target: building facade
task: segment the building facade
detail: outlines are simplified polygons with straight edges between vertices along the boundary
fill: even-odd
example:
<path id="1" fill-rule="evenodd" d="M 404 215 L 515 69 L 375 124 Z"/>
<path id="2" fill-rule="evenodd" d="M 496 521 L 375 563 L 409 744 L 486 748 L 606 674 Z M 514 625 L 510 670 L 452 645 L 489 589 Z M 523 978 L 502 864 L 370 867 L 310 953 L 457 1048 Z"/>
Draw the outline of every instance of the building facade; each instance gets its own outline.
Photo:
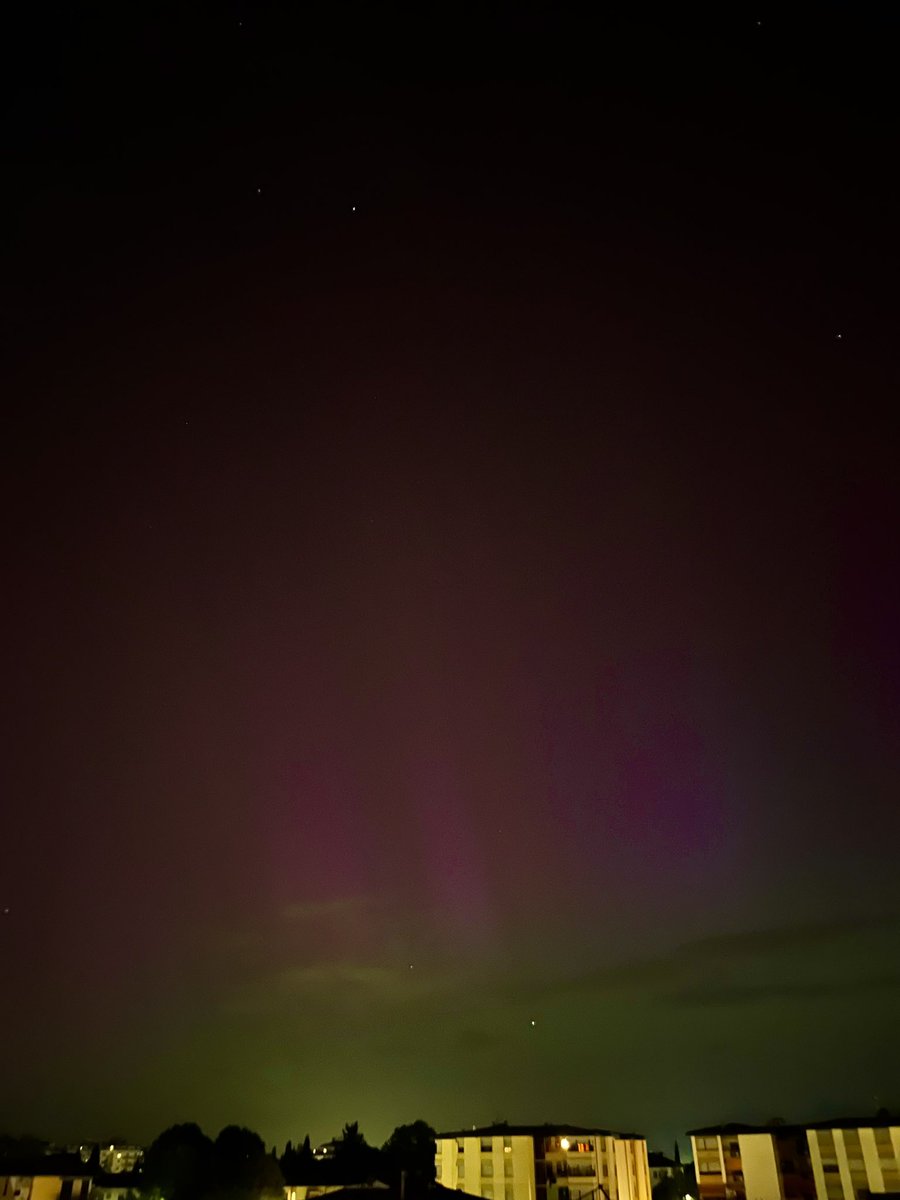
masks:
<path id="1" fill-rule="evenodd" d="M 438 1184 L 488 1200 L 585 1200 L 590 1196 L 603 1200 L 605 1194 L 611 1200 L 650 1200 L 651 1190 L 646 1142 L 641 1136 L 567 1126 L 495 1126 L 438 1134 L 436 1141 L 436 1176 Z"/>
<path id="2" fill-rule="evenodd" d="M 900 1120 L 875 1124 L 870 1120 L 865 1123 L 858 1121 L 835 1121 L 827 1125 L 817 1125 L 808 1130 L 809 1147 L 818 1200 L 855 1200 L 860 1196 L 900 1193 Z"/>
<path id="3" fill-rule="evenodd" d="M 144 1151 L 142 1147 L 132 1145 L 111 1143 L 99 1146 L 99 1159 L 101 1167 L 106 1173 L 132 1173 L 139 1169 L 143 1161 Z"/>
<path id="4" fill-rule="evenodd" d="M 775 1124 L 768 1126 L 727 1125 L 696 1130 L 690 1133 L 700 1195 L 699 1200 L 864 1200 L 868 1197 L 900 1191 L 900 1123 L 886 1118 L 880 1123 L 870 1118 L 831 1121 L 804 1125 Z"/>

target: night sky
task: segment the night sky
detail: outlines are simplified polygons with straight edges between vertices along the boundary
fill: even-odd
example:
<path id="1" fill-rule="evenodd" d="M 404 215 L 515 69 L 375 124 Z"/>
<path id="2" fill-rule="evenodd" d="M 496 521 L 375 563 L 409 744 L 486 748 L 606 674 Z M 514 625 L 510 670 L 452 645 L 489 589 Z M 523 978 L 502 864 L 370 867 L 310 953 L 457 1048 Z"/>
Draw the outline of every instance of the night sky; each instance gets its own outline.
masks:
<path id="1" fill-rule="evenodd" d="M 687 1128 L 716 1120 L 818 1117 L 900 1103 L 900 612 L 897 334 L 900 188 L 897 19 L 886 5 L 720 5 L 714 10 L 471 4 L 257 4 L 28 5 L 4 27 L 2 302 L 4 553 L 3 693 L 0 1128 L 55 1137 L 152 1136 L 176 1120 L 249 1124 L 270 1141 L 331 1135 L 355 1119 L 373 1142 L 419 1116 L 441 1128 L 499 1119 L 637 1127 L 661 1147 Z"/>

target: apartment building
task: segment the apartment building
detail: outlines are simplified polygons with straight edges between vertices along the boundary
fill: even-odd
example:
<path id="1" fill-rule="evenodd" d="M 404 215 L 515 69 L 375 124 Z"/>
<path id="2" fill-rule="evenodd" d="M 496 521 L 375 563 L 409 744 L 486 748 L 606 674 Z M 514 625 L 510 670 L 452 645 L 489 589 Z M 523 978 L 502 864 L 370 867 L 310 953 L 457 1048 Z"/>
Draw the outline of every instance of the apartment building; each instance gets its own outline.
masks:
<path id="1" fill-rule="evenodd" d="M 860 1197 L 900 1193 L 900 1118 L 884 1117 L 880 1122 L 871 1118 L 836 1120 L 811 1126 L 807 1132 L 812 1170 L 815 1178 L 818 1200 L 855 1200 Z"/>
<path id="2" fill-rule="evenodd" d="M 132 1173 L 139 1169 L 142 1164 L 144 1156 L 144 1151 L 142 1147 L 118 1143 L 110 1143 L 99 1146 L 99 1160 L 102 1170 L 108 1173 Z"/>
<path id="3" fill-rule="evenodd" d="M 690 1134 L 701 1200 L 866 1200 L 870 1196 L 900 1192 L 900 1122 L 885 1118 L 840 1119 L 800 1125 L 776 1124 L 765 1127 L 734 1124 L 695 1130 Z"/>
<path id="4" fill-rule="evenodd" d="M 638 1135 L 560 1125 L 524 1126 L 497 1125 L 438 1134 L 436 1140 L 436 1175 L 438 1184 L 488 1200 L 586 1200 L 587 1196 L 605 1200 L 650 1200 L 651 1190 L 646 1141 Z"/>
<path id="5" fill-rule="evenodd" d="M 730 1124 L 695 1130 L 690 1133 L 700 1200 L 816 1200 L 816 1190 L 804 1127 L 792 1125 L 758 1126 Z"/>

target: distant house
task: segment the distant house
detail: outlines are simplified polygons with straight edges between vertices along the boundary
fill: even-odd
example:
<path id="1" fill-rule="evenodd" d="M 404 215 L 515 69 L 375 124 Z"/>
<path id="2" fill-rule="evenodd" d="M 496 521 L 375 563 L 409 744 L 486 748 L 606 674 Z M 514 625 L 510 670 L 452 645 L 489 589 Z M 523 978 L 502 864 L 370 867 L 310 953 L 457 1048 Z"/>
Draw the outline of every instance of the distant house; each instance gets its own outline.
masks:
<path id="1" fill-rule="evenodd" d="M 108 1173 L 132 1173 L 140 1167 L 144 1157 L 144 1151 L 142 1147 L 133 1145 L 117 1143 L 113 1143 L 99 1146 L 99 1159 L 102 1170 Z"/>
<path id="2" fill-rule="evenodd" d="M 92 1172 L 78 1154 L 50 1154 L 20 1160 L 14 1159 L 0 1160 L 0 1197 L 21 1200 L 87 1200 L 92 1188 Z"/>
<path id="3" fill-rule="evenodd" d="M 676 1173 L 681 1167 L 672 1159 L 660 1152 L 648 1152 L 648 1164 L 651 1183 L 651 1187 L 656 1187 L 663 1179 L 675 1177 Z"/>
<path id="4" fill-rule="evenodd" d="M 94 1177 L 93 1188 L 91 1192 L 91 1200 L 134 1200 L 138 1197 L 141 1179 L 140 1175 L 135 1172 L 114 1171 L 97 1173 Z"/>

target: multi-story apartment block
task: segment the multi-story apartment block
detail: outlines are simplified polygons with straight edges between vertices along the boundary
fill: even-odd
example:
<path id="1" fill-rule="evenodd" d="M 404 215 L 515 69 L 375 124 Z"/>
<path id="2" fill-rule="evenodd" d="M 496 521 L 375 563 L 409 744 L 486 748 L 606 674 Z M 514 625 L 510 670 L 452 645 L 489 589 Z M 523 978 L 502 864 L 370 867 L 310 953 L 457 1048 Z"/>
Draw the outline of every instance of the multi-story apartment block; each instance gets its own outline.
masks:
<path id="1" fill-rule="evenodd" d="M 855 1200 L 859 1196 L 900 1193 L 900 1119 L 886 1117 L 880 1121 L 871 1118 L 836 1120 L 811 1126 L 807 1131 L 811 1161 L 819 1200 Z"/>
<path id="2" fill-rule="evenodd" d="M 805 1129 L 800 1126 L 786 1125 L 758 1126 L 731 1124 L 691 1131 L 691 1140 L 700 1200 L 816 1200 L 815 1183 L 809 1157 Z"/>
<path id="3" fill-rule="evenodd" d="M 526 1126 L 497 1125 L 436 1135 L 436 1171 L 438 1184 L 490 1200 L 585 1200 L 592 1196 L 600 1200 L 649 1200 L 651 1192 L 646 1141 L 638 1135 L 560 1125 Z"/>
<path id="4" fill-rule="evenodd" d="M 106 1173 L 131 1173 L 135 1171 L 141 1166 L 145 1152 L 142 1147 L 132 1145 L 108 1143 L 99 1147 L 99 1159 L 101 1167 Z"/>
<path id="5" fill-rule="evenodd" d="M 868 1197 L 900 1191 L 900 1123 L 887 1118 L 840 1119 L 802 1125 L 773 1124 L 769 1126 L 727 1125 L 696 1130 L 690 1133 L 701 1200 L 864 1200 Z"/>

